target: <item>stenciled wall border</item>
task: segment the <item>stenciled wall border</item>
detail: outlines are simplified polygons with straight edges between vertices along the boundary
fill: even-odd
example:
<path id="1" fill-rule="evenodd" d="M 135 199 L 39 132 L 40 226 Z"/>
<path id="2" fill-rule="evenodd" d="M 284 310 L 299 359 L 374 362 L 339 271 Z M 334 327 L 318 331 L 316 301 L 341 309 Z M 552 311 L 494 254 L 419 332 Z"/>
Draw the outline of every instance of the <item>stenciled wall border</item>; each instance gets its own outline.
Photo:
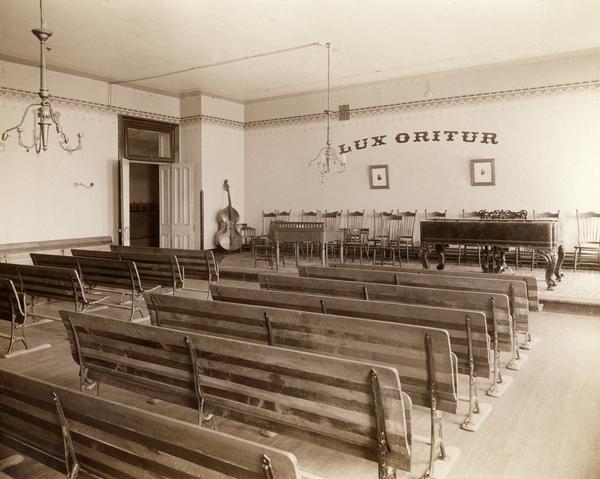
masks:
<path id="1" fill-rule="evenodd" d="M 600 89 L 600 80 L 586 81 L 509 90 L 454 96 L 435 99 L 413 101 L 351 109 L 351 116 L 355 118 L 381 114 L 475 104 L 487 103 L 525 98 L 546 96 L 590 90 Z M 218 125 L 238 129 L 254 129 L 323 121 L 327 118 L 325 113 L 318 113 L 246 122 L 237 121 L 208 115 L 197 115 L 182 117 L 161 114 L 100 103 L 59 96 L 52 96 L 53 100 L 59 105 L 86 111 L 94 111 L 118 114 L 174 123 L 189 124 L 202 123 Z M 0 87 L 0 96 L 4 96 L 28 100 L 35 100 L 39 97 L 35 92 L 5 87 Z M 337 112 L 333 112 L 332 116 L 337 119 Z"/>
<path id="2" fill-rule="evenodd" d="M 410 101 L 398 103 L 350 109 L 351 118 L 370 116 L 381 114 L 401 112 L 475 104 L 487 103 L 533 97 L 547 96 L 565 93 L 570 93 L 596 89 L 600 89 L 600 79 L 587 81 L 509 90 L 464 95 L 425 100 Z M 252 129 L 322 121 L 326 119 L 326 113 L 320 113 L 246 122 L 245 129 Z M 337 118 L 337 112 L 333 112 L 332 117 Z"/>

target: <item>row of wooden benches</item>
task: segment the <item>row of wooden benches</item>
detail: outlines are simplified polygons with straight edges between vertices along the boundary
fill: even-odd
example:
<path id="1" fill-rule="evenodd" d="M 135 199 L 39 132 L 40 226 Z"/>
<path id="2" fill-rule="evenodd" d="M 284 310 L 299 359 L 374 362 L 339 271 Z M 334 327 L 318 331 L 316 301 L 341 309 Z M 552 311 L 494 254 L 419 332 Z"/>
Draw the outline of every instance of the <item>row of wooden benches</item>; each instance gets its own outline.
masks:
<path id="1" fill-rule="evenodd" d="M 197 408 L 200 423 L 207 412 L 317 443 L 374 460 L 380 457 L 370 448 L 370 455 L 349 446 L 343 432 L 356 431 L 357 424 L 348 423 L 349 411 L 338 410 L 348 400 L 354 409 L 365 388 L 348 387 L 342 380 L 355 378 L 339 371 L 339 358 L 393 367 L 398 373 L 398 394 L 401 398 L 407 444 L 412 446 L 410 403 L 431 409 L 431 459 L 429 470 L 432 475 L 435 459 L 449 451 L 442 443 L 440 411 L 456 413 L 458 402 L 457 372 L 468 370 L 473 381 L 476 376 L 476 356 L 481 375 L 490 373 L 486 318 L 482 312 L 438 308 L 351 299 L 255 290 L 212 285 L 213 301 L 146 293 L 152 324 L 168 331 L 75 313 L 61 313 L 71 339 L 72 353 L 81 368 L 81 388 L 91 379 L 178 404 Z M 410 470 L 411 451 L 400 449 L 406 463 L 379 461 L 381 475 L 389 465 Z M 465 429 L 472 429 L 479 404 L 471 395 L 472 408 L 464 424 Z M 366 316 L 365 307 L 387 315 L 384 322 L 348 316 Z M 302 301 L 310 301 L 317 312 L 295 311 Z M 287 277 L 267 276 L 260 280 L 275 285 Z M 451 349 L 466 342 L 466 354 L 455 355 Z M 318 353 L 319 359 L 303 357 L 299 352 Z M 325 313 L 331 305 L 336 314 L 343 313 L 347 318 Z M 445 320 L 453 334 L 439 327 Z M 466 299 L 475 293 L 467 292 L 462 294 Z M 271 304 L 250 306 L 249 302 Z M 371 417 L 371 423 L 377 425 L 377 418 Z M 221 302 L 228 299 L 242 304 Z M 472 346 L 475 338 L 480 348 Z M 463 327 L 460 339 L 458 325 Z"/>
<path id="2" fill-rule="evenodd" d="M 479 335 L 481 349 L 488 351 L 486 315 L 475 310 L 450 311 L 439 308 L 364 301 L 382 293 L 378 284 L 363 283 L 360 299 L 337 298 L 317 289 L 308 294 L 250 290 L 212 285 L 214 299 L 257 304 L 261 302 L 287 308 L 252 307 L 158 295 L 146 295 L 153 324 L 268 344 L 224 343 L 198 335 L 161 331 L 152 328 L 74 313 L 61 313 L 70 333 L 74 356 L 82 368 L 82 388 L 86 378 L 98 380 L 173 402 L 185 401 L 176 394 L 187 395 L 187 405 L 198 408 L 201 418 L 206 407 L 228 417 L 286 434 L 320 442 L 339 450 L 345 439 L 334 437 L 336 431 L 320 434 L 322 424 L 340 426 L 341 431 L 355 430 L 358 426 L 339 422 L 351 415 L 338 409 L 350 401 L 356 414 L 357 391 L 373 391 L 373 401 L 377 402 L 373 386 L 380 379 L 379 366 L 369 368 L 367 384 L 341 394 L 341 390 L 354 380 L 353 376 L 325 369 L 333 360 L 314 359 L 315 363 L 297 354 L 294 360 L 288 358 L 278 347 L 345 357 L 393 366 L 399 372 L 398 391 L 404 413 L 404 429 L 395 425 L 405 436 L 404 446 L 412 444 L 410 428 L 410 401 L 432 409 L 432 459 L 430 470 L 433 474 L 433 459 L 445 450 L 440 443 L 438 410 L 456 413 L 457 395 L 456 371 L 468 369 L 474 379 L 476 366 L 473 339 Z M 382 462 L 377 440 L 389 421 L 378 422 L 371 414 L 371 432 L 375 433 L 366 457 L 376 457 L 382 474 L 387 465 L 402 468 L 410 467 L 410 448 L 393 449 Z M 336 317 L 324 312 L 364 317 L 371 311 L 386 322 Z M 307 390 L 306 380 L 314 387 L 317 363 L 322 377 L 330 378 L 326 385 Z M 261 277 L 263 287 L 279 289 L 281 276 Z M 451 351 L 463 344 L 467 343 L 467 358 L 454 358 Z M 432 326 L 437 314 L 439 324 L 454 325 L 455 335 Z M 424 321 L 430 326 L 402 326 L 402 314 L 413 324 Z M 390 291 L 402 289 L 396 279 L 385 300 L 398 300 Z M 489 373 L 489 361 L 480 357 L 481 374 Z M 327 286 L 351 296 L 343 286 L 329 282 Z M 327 404 L 317 404 L 323 387 L 327 393 Z M 314 310 L 319 314 L 290 311 L 290 308 Z M 505 302 L 511 333 L 510 302 Z M 296 286 L 306 289 L 306 280 L 297 279 Z M 356 454 L 362 449 L 355 447 L 341 449 Z M 471 316 L 479 318 L 479 328 L 474 328 Z M 462 341 L 458 333 L 458 323 L 464 327 Z M 310 364 L 313 369 L 307 372 L 301 366 Z M 494 316 L 494 307 L 484 310 Z M 401 460 L 391 453 L 407 456 Z M 291 289 L 289 281 L 281 289 Z M 333 385 L 336 396 L 328 389 Z M 473 292 L 462 294 L 470 298 Z M 335 412 L 333 419 L 326 415 Z M 305 411 L 301 406 L 313 407 Z"/>

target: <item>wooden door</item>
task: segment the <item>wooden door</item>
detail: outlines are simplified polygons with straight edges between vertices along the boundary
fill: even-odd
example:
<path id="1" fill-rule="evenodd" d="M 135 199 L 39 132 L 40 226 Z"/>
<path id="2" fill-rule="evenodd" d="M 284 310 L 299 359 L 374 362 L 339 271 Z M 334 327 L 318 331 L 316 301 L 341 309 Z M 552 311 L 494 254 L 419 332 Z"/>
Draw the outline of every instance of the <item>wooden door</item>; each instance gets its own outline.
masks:
<path id="1" fill-rule="evenodd" d="M 172 233 L 172 198 L 173 192 L 172 183 L 171 164 L 161 164 L 159 167 L 159 198 L 160 228 L 160 247 L 168 248 L 172 247 L 171 235 Z"/>
<path id="2" fill-rule="evenodd" d="M 193 164 L 186 163 L 184 164 L 171 164 L 172 204 L 171 233 L 172 243 L 171 247 L 176 248 L 190 249 L 194 247 L 194 173 Z"/>

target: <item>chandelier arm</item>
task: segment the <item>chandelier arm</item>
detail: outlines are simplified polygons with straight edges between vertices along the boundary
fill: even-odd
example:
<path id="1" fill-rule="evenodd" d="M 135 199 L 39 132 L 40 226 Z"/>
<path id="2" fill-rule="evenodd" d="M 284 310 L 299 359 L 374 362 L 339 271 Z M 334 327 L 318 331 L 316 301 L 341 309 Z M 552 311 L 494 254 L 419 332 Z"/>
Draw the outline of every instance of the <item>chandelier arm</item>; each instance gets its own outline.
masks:
<path id="1" fill-rule="evenodd" d="M 55 124 L 58 137 L 59 144 L 61 148 L 69 153 L 82 149 L 82 140 L 81 142 L 82 134 L 80 133 L 77 134 L 78 139 L 77 144 L 73 146 L 74 147 L 69 146 L 69 138 L 64 132 L 60 123 L 59 116 L 55 112 L 50 103 L 49 102 L 50 115 L 52 122 Z"/>
<path id="2" fill-rule="evenodd" d="M 324 147 L 320 149 L 318 153 L 313 159 L 309 161 L 308 166 L 310 167 L 311 164 L 316 161 L 320 159 L 319 158 L 321 155 L 326 149 L 326 147 Z"/>
<path id="3" fill-rule="evenodd" d="M 39 106 L 39 103 L 35 103 L 33 104 L 28 105 L 19 123 L 13 127 L 8 129 L 3 132 L 2 137 L 4 139 L 8 138 L 8 134 L 10 131 L 17 130 L 21 128 L 29 111 L 32 107 Z"/>

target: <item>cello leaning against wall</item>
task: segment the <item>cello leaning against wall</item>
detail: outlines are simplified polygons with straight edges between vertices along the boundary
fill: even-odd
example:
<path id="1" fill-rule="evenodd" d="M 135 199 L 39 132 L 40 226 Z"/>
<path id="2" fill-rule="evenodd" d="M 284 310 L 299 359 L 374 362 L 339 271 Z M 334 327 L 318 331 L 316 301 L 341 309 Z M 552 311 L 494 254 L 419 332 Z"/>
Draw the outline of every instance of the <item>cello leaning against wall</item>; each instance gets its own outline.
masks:
<path id="1" fill-rule="evenodd" d="M 222 248 L 228 251 L 235 251 L 240 249 L 242 241 L 242 237 L 237 228 L 237 223 L 239 220 L 239 212 L 233 207 L 231 202 L 230 187 L 227 179 L 224 180 L 223 189 L 227 192 L 228 202 L 228 206 L 219 210 L 216 217 L 219 229 L 215 235 L 215 242 Z"/>

